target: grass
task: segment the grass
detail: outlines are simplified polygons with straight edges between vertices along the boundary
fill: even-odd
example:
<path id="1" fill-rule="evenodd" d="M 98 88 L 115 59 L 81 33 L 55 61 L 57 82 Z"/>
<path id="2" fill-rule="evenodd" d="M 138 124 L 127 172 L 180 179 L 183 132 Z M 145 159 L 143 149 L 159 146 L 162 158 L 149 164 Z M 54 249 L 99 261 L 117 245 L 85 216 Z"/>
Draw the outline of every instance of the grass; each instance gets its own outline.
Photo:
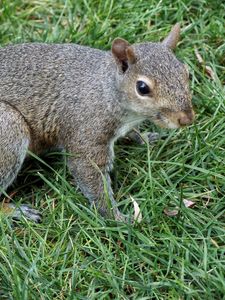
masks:
<path id="1" fill-rule="evenodd" d="M 104 220 L 88 208 L 87 202 L 81 194 L 73 187 L 71 178 L 66 169 L 66 159 L 61 154 L 51 153 L 40 159 L 33 159 L 26 163 L 17 180 L 7 193 L 15 192 L 13 200 L 24 203 L 29 202 L 43 211 L 43 223 L 37 225 L 24 220 L 15 224 L 8 218 L 1 216 L 0 225 L 0 299 L 45 299 L 164 299 L 225 299 L 225 165 L 224 161 L 225 145 L 225 105 L 224 96 L 225 70 L 224 66 L 225 6 L 223 1 L 195 0 L 153 1 L 127 0 L 122 1 L 104 0 L 78 0 L 74 1 L 52 0 L 2 0 L 0 6 L 0 45 L 33 41 L 56 42 L 72 42 L 109 50 L 113 38 L 121 36 L 132 42 L 162 39 L 174 23 L 180 21 L 182 25 L 182 39 L 176 54 L 189 65 L 193 101 L 197 115 L 196 124 L 184 130 L 168 131 L 161 131 L 146 123 L 142 130 L 158 130 L 163 136 L 155 145 L 127 145 L 121 141 L 116 147 L 115 175 L 113 181 L 116 199 L 121 202 L 125 211 L 131 209 L 130 194 L 139 203 L 143 216 L 143 222 L 135 227 Z M 179 214 L 173 218 L 164 214 L 164 209 L 179 206 Z M 181 199 L 190 199 L 196 203 L 193 208 L 185 208 Z M 214 80 L 207 74 L 206 66 L 210 66 L 214 74 Z M 195 52 L 195 48 L 203 58 L 203 63 L 199 64 Z"/>

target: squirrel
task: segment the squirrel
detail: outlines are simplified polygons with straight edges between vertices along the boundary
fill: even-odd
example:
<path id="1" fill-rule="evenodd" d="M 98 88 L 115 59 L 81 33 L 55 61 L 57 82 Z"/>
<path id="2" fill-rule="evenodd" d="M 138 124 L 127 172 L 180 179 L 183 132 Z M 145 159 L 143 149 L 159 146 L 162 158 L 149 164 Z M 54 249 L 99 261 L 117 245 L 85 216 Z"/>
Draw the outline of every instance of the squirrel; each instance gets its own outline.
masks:
<path id="1" fill-rule="evenodd" d="M 120 221 L 127 221 L 117 207 L 111 186 L 110 173 L 113 167 L 114 151 L 114 143 L 143 121 L 148 119 L 157 125 L 168 128 L 178 128 L 193 123 L 194 115 L 189 88 L 188 72 L 185 64 L 178 60 L 173 52 L 178 42 L 180 34 L 180 26 L 178 22 L 162 42 L 149 42 L 132 44 L 121 38 L 114 39 L 110 51 L 104 51 L 90 47 L 73 44 L 59 44 L 29 43 L 6 46 L 0 49 L 0 188 L 3 192 L 15 179 L 27 155 L 28 150 L 38 155 L 53 147 L 63 148 L 69 154 L 67 164 L 75 182 L 83 194 L 103 217 L 112 217 Z M 39 212 L 23 205 L 15 210 L 16 217 L 20 213 L 35 221 L 40 221 Z M 105 193 L 104 178 L 107 185 L 107 193 Z M 15 204 L 8 204 L 13 209 Z M 110 199 L 111 205 L 107 205 Z"/>

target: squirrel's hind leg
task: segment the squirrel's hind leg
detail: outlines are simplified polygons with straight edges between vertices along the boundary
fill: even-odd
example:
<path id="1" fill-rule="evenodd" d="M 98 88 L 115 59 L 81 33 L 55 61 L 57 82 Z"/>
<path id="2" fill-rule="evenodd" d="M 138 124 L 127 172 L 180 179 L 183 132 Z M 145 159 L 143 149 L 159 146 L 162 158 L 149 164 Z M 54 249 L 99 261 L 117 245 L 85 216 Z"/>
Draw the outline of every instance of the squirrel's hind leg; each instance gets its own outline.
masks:
<path id="1" fill-rule="evenodd" d="M 15 109 L 10 105 L 4 102 L 0 102 L 0 194 L 13 182 L 17 175 L 24 161 L 30 142 L 30 135 L 28 126 L 26 122 L 20 112 Z M 21 205 L 21 207 L 17 207 L 10 203 L 3 203 L 1 206 L 1 212 L 11 215 L 17 219 L 22 215 L 37 222 L 41 221 L 40 220 L 40 216 L 37 211 L 32 209 L 25 205 Z"/>
<path id="2" fill-rule="evenodd" d="M 17 175 L 21 167 L 26 155 L 30 141 L 30 136 L 28 127 L 22 115 L 15 109 L 8 104 L 0 101 L 0 190 L 4 190 L 13 182 Z"/>
<path id="3" fill-rule="evenodd" d="M 10 216 L 15 220 L 19 220 L 23 217 L 24 217 L 28 220 L 32 221 L 36 223 L 41 223 L 42 218 L 40 212 L 37 210 L 32 208 L 28 205 L 25 204 L 19 205 L 18 206 L 13 203 L 9 203 L 3 202 L 1 205 L 0 212 L 4 214 L 5 215 Z"/>

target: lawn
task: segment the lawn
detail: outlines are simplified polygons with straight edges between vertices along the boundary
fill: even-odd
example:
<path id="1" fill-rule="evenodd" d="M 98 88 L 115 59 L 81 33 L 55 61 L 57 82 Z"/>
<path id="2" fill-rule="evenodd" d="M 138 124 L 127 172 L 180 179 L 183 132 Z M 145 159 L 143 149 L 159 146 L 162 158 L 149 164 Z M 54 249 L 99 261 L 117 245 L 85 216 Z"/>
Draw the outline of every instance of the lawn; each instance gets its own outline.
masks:
<path id="1" fill-rule="evenodd" d="M 161 40 L 169 31 L 172 25 L 179 21 L 182 27 L 181 41 L 176 52 L 179 58 L 188 64 L 190 69 L 190 82 L 196 114 L 195 125 L 179 130 L 161 130 L 146 122 L 142 127 L 143 131 L 158 131 L 161 138 L 153 144 L 138 145 L 121 140 L 116 146 L 116 157 L 113 184 L 116 198 L 124 212 L 132 211 L 131 196 L 139 203 L 143 218 L 142 222 L 134 226 L 103 219 L 90 209 L 86 200 L 72 184 L 72 179 L 66 167 L 66 157 L 59 153 L 50 153 L 40 158 L 33 158 L 25 164 L 17 180 L 8 191 L 14 201 L 31 204 L 43 212 L 43 221 L 40 225 L 25 221 L 15 223 L 8 217 L 1 216 L 0 225 L 0 299 L 14 299 L 18 300 L 47 299 L 176 299 L 225 299 L 225 96 L 224 86 L 225 80 L 225 5 L 223 0 L 169 0 L 159 1 L 125 0 L 121 1 L 105 0 L 13 0 L 2 0 L 0 6 L 0 46 L 11 43 L 34 42 L 71 42 L 109 50 L 113 38 L 120 36 L 132 42 Z M 164 212 L 179 207 L 177 216 L 169 216 Z M 188 208 L 183 203 L 184 198 L 193 201 L 195 205 Z"/>

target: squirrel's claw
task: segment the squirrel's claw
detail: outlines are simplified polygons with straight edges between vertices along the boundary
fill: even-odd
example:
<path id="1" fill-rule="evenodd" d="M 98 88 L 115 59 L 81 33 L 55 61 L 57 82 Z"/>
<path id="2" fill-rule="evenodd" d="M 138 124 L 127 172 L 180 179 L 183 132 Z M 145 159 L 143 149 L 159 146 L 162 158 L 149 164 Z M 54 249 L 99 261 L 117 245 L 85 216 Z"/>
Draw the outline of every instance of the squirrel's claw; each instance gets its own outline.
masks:
<path id="1" fill-rule="evenodd" d="M 134 224 L 134 218 L 131 216 L 123 214 L 118 210 L 117 209 L 114 213 L 114 215 L 115 221 L 124 223 L 128 224 L 132 224 L 130 225 Z"/>
<path id="2" fill-rule="evenodd" d="M 159 133 L 155 132 L 149 132 L 145 135 L 147 136 L 147 140 L 148 140 L 150 144 L 156 142 L 160 139 L 160 137 Z"/>
<path id="3" fill-rule="evenodd" d="M 145 142 L 148 142 L 150 144 L 157 142 L 160 138 L 160 134 L 156 132 L 139 133 L 141 132 L 134 130 L 128 135 L 129 138 L 135 142 L 140 145 L 145 144 Z"/>

